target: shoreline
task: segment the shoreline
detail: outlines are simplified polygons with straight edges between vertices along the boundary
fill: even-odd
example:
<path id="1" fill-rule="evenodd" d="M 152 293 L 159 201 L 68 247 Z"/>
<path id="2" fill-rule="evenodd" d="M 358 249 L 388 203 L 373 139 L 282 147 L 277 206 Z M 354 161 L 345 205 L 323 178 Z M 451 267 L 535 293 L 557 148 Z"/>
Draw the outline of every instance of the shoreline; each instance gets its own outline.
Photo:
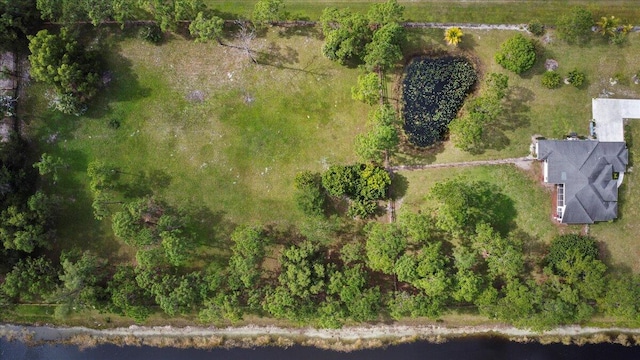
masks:
<path id="1" fill-rule="evenodd" d="M 237 327 L 183 327 L 161 326 L 157 327 L 133 326 L 100 330 L 82 327 L 27 326 L 7 324 L 1 324 L 0 335 L 10 341 L 21 341 L 31 346 L 46 344 L 64 344 L 87 348 L 105 344 L 112 344 L 120 346 L 141 346 L 209 349 L 216 348 L 245 348 L 271 346 L 286 347 L 297 346 L 310 346 L 331 350 L 348 352 L 363 349 L 379 348 L 395 345 L 420 341 L 439 343 L 467 337 L 501 337 L 518 342 L 538 342 L 543 344 L 558 343 L 579 345 L 601 343 L 613 343 L 629 346 L 640 346 L 640 329 L 626 328 L 605 328 L 570 326 L 560 327 L 542 332 L 520 329 L 510 326 L 475 326 L 449 327 L 433 325 L 416 326 L 398 325 L 355 326 L 336 329 L 292 328 L 252 325 Z"/>

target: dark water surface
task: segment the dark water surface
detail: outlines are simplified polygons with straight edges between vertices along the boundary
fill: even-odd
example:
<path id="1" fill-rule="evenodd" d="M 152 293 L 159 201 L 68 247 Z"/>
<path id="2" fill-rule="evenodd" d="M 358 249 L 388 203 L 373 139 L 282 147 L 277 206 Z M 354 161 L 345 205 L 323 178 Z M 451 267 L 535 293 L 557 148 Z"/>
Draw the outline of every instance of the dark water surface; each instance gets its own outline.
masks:
<path id="1" fill-rule="evenodd" d="M 385 349 L 365 350 L 348 353 L 335 352 L 308 347 L 295 346 L 287 349 L 270 347 L 265 348 L 224 350 L 220 349 L 209 350 L 162 348 L 104 345 L 82 351 L 73 346 L 52 345 L 29 347 L 20 342 L 9 342 L 0 337 L 0 360 L 74 360 L 78 359 L 113 360 L 142 360 L 146 359 L 163 360 L 201 360 L 205 359 L 228 360 L 252 359 L 269 360 L 352 360 L 368 360 L 387 359 L 410 360 L 414 359 L 427 360 L 499 360 L 503 359 L 536 360 L 540 359 L 577 360 L 625 360 L 640 359 L 640 347 L 628 347 L 612 344 L 606 344 L 575 346 L 567 346 L 558 344 L 544 345 L 535 343 L 521 344 L 497 338 L 479 338 L 450 341 L 443 344 L 433 344 L 422 342 L 389 347 Z"/>

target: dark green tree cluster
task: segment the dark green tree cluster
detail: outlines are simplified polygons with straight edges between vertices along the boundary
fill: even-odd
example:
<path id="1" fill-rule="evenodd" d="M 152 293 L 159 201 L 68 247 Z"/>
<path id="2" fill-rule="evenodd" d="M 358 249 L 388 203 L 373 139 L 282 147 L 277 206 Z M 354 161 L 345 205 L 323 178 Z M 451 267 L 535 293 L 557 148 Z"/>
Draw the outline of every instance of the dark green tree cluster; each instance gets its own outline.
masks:
<path id="1" fill-rule="evenodd" d="M 305 214 L 309 216 L 319 216 L 324 214 L 324 210 L 326 198 L 322 184 L 321 174 L 308 171 L 304 171 L 297 174 L 294 181 L 294 186 L 296 190 L 295 197 L 298 208 Z"/>
<path id="2" fill-rule="evenodd" d="M 348 214 L 353 217 L 365 218 L 373 214 L 377 209 L 377 200 L 387 199 L 388 194 L 388 190 L 391 183 L 391 179 L 389 174 L 385 169 L 373 164 L 346 165 L 348 166 L 336 165 L 331 166 L 322 175 L 322 184 L 329 195 L 340 198 L 345 197 L 349 198 L 351 202 Z"/>
<path id="3" fill-rule="evenodd" d="M 285 5 L 282 0 L 260 0 L 254 5 L 254 9 L 252 15 L 252 20 L 255 26 L 262 27 L 269 24 L 273 24 L 286 18 Z"/>
<path id="4" fill-rule="evenodd" d="M 136 2 L 125 0 L 37 0 L 37 9 L 41 12 L 42 19 L 67 25 L 72 25 L 77 22 L 88 21 L 96 26 L 106 21 L 114 20 L 122 24 L 127 20 L 132 19 L 134 14 L 137 9 Z"/>
<path id="5" fill-rule="evenodd" d="M 532 68 L 536 60 L 536 51 L 535 46 L 532 40 L 520 34 L 517 34 L 507 40 L 502 44 L 500 50 L 495 55 L 496 62 L 506 69 L 518 74 L 520 74 Z"/>
<path id="6" fill-rule="evenodd" d="M 372 5 L 366 17 L 348 9 L 326 8 L 320 19 L 325 40 L 323 47 L 323 54 L 328 58 L 341 64 L 357 64 L 363 61 L 370 71 L 383 71 L 392 67 L 402 58 L 402 47 L 406 38 L 405 30 L 397 23 L 402 20 L 403 7 L 394 0 L 389 0 L 385 3 Z"/>
<path id="7" fill-rule="evenodd" d="M 455 146 L 465 151 L 476 153 L 482 152 L 486 146 L 483 136 L 485 128 L 492 126 L 501 115 L 503 110 L 503 99 L 505 98 L 508 87 L 508 78 L 505 74 L 491 73 L 486 78 L 483 90 L 482 95 L 474 98 L 465 105 L 462 116 L 455 118 L 449 125 L 450 137 Z"/>
<path id="8" fill-rule="evenodd" d="M 31 74 L 35 80 L 54 86 L 55 94 L 50 101 L 52 107 L 66 114 L 72 114 L 79 115 L 86 110 L 88 101 L 92 99 L 97 93 L 101 81 L 100 68 L 97 54 L 84 48 L 66 29 L 62 28 L 59 34 L 53 34 L 46 30 L 41 30 L 34 36 L 30 38 L 29 49 L 31 53 L 29 59 L 31 66 Z"/>
<path id="9" fill-rule="evenodd" d="M 0 0 L 0 49 L 7 50 L 13 49 L 20 40 L 25 39 L 27 35 L 32 33 L 32 29 L 39 23 L 39 18 L 40 14 L 36 8 L 36 0 Z"/>

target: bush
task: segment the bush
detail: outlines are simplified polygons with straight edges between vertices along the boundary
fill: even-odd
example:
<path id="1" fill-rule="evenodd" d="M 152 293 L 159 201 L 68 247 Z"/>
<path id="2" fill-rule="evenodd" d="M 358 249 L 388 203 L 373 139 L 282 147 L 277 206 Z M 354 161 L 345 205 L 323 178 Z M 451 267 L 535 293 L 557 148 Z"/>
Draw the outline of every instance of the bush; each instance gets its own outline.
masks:
<path id="1" fill-rule="evenodd" d="M 560 87 L 562 79 L 562 77 L 557 73 L 552 71 L 548 71 L 543 74 L 541 82 L 543 86 L 549 89 L 554 89 Z"/>
<path id="2" fill-rule="evenodd" d="M 545 26 L 538 20 L 533 20 L 527 24 L 527 30 L 531 33 L 536 36 L 540 36 L 544 35 L 545 31 Z"/>
<path id="3" fill-rule="evenodd" d="M 535 64 L 536 56 L 535 47 L 532 40 L 525 38 L 522 34 L 517 34 L 503 43 L 500 50 L 495 56 L 495 61 L 506 69 L 519 74 L 528 70 Z"/>
<path id="4" fill-rule="evenodd" d="M 477 76 L 474 68 L 468 61 L 462 58 L 444 57 L 446 58 L 419 58 L 410 63 L 406 69 L 403 84 L 403 113 L 405 121 L 404 128 L 410 142 L 418 146 L 429 146 L 442 140 L 448 129 L 448 125 L 456 116 L 470 90 L 477 80 Z"/>
<path id="5" fill-rule="evenodd" d="M 562 235 L 558 236 L 552 240 L 549 252 L 545 259 L 548 265 L 555 269 L 556 267 L 574 251 L 575 251 L 581 254 L 585 257 L 590 257 L 594 259 L 598 259 L 599 251 L 596 242 L 593 238 L 574 234 Z"/>
<path id="6" fill-rule="evenodd" d="M 570 43 L 584 43 L 588 41 L 591 36 L 594 23 L 592 13 L 585 9 L 580 7 L 574 7 L 571 12 L 560 17 L 557 22 L 557 32 L 559 37 Z"/>
<path id="7" fill-rule="evenodd" d="M 584 73 L 577 70 L 578 69 L 572 69 L 568 74 L 568 81 L 569 83 L 577 88 L 581 87 L 583 84 L 585 79 L 585 75 Z"/>
<path id="8" fill-rule="evenodd" d="M 163 33 L 160 27 L 156 24 L 147 24 L 140 28 L 139 37 L 143 40 L 153 44 L 160 44 L 164 37 Z"/>

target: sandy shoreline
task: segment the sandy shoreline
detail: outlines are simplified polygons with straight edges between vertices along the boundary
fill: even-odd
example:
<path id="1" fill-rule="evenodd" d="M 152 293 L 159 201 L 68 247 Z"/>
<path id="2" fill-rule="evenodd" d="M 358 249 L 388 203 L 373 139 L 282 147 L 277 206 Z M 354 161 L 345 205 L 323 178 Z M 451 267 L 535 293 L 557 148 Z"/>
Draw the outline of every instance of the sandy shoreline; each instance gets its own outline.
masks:
<path id="1" fill-rule="evenodd" d="M 136 326 L 99 330 L 81 327 L 26 326 L 5 324 L 0 326 L 0 335 L 11 340 L 19 340 L 34 345 L 45 343 L 59 343 L 90 347 L 108 343 L 118 345 L 196 348 L 272 346 L 284 346 L 303 345 L 343 351 L 380 347 L 396 344 L 419 341 L 442 342 L 449 339 L 473 336 L 501 336 L 514 341 L 531 342 L 577 344 L 612 342 L 628 345 L 640 345 L 640 329 L 620 328 L 603 328 L 572 326 L 561 327 L 540 333 L 508 326 L 486 326 L 448 327 L 433 325 L 417 326 L 395 325 L 383 325 L 352 327 L 337 329 L 291 328 L 271 326 L 213 327 L 152 327 Z"/>

